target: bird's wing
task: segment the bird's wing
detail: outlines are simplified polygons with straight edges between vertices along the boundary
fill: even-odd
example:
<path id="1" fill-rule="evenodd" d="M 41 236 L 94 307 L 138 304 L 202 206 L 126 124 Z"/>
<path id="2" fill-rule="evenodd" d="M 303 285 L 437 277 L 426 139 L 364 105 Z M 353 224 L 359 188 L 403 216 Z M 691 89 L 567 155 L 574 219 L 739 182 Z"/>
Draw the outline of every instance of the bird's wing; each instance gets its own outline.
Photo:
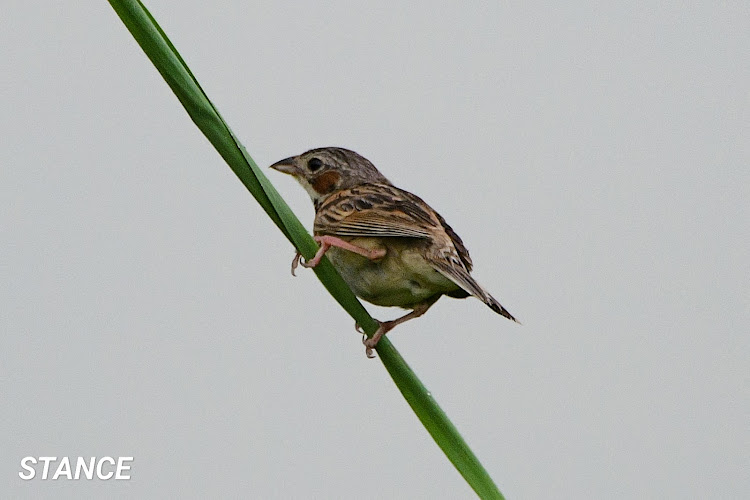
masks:
<path id="1" fill-rule="evenodd" d="M 449 237 L 461 261 L 468 272 L 472 271 L 473 264 L 469 253 L 460 237 L 455 232 L 447 223 L 439 213 L 435 213 L 444 230 Z"/>
<path id="2" fill-rule="evenodd" d="M 472 264 L 470 256 L 462 241 L 439 214 L 417 196 L 390 185 L 378 184 L 366 184 L 341 191 L 326 199 L 317 209 L 314 227 L 315 234 L 324 234 L 347 237 L 404 237 L 431 240 L 439 244 L 444 242 L 454 248 L 463 265 L 470 272 Z"/>
<path id="3" fill-rule="evenodd" d="M 376 184 L 366 184 L 353 188 L 340 191 L 323 202 L 316 212 L 314 228 L 316 234 L 328 234 L 336 236 L 369 237 L 405 237 L 431 239 L 440 223 L 431 208 L 409 193 L 392 186 Z"/>

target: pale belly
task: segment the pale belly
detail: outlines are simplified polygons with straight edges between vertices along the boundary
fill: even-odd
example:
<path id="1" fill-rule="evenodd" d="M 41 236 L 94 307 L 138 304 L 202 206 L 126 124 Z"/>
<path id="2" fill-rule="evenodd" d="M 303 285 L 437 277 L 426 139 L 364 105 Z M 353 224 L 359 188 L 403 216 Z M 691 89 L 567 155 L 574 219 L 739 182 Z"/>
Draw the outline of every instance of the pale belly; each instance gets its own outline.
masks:
<path id="1" fill-rule="evenodd" d="M 331 247 L 326 254 L 346 282 L 357 296 L 371 303 L 382 306 L 397 306 L 409 308 L 439 294 L 456 291 L 459 287 L 432 267 L 413 246 L 414 242 L 396 238 L 383 239 L 363 238 L 356 238 L 349 241 L 354 245 L 368 249 L 387 249 L 386 256 L 376 262 L 359 255 L 336 247 Z"/>

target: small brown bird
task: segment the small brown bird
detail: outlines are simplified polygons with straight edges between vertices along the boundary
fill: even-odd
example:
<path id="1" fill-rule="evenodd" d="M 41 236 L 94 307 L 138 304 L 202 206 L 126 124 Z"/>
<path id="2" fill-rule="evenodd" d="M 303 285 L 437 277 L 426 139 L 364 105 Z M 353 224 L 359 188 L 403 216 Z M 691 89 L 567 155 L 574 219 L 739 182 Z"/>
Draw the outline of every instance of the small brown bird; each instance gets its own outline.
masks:
<path id="1" fill-rule="evenodd" d="M 309 194 L 315 206 L 314 238 L 321 246 L 314 257 L 306 263 L 297 252 L 292 264 L 292 275 L 300 262 L 305 267 L 315 267 L 325 254 L 357 296 L 378 306 L 399 306 L 413 311 L 397 319 L 383 322 L 372 338 L 363 340 L 368 357 L 373 357 L 372 351 L 382 336 L 399 324 L 422 315 L 443 295 L 460 299 L 474 295 L 496 312 L 513 321 L 517 321 L 506 309 L 471 277 L 472 261 L 461 239 L 438 213 L 417 196 L 394 186 L 366 159 L 353 151 L 336 147 L 325 147 L 311 150 L 275 163 L 270 168 L 293 176 Z"/>

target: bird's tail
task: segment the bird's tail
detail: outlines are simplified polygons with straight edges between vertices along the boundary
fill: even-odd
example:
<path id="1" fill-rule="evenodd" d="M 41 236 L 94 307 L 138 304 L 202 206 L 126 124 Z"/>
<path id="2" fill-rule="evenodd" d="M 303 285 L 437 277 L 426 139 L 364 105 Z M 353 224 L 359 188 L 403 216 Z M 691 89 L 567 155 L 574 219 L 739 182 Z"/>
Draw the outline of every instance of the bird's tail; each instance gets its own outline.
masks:
<path id="1" fill-rule="evenodd" d="M 503 307 L 495 298 L 485 291 L 485 297 L 480 299 L 484 301 L 492 310 L 508 319 L 520 324 L 520 323 L 514 316 L 510 314 L 508 310 Z"/>
<path id="2" fill-rule="evenodd" d="M 480 285 L 474 279 L 465 268 L 456 266 L 451 266 L 447 263 L 437 262 L 432 263 L 438 271 L 456 284 L 469 294 L 475 296 L 489 306 L 492 310 L 508 319 L 520 324 L 521 323 L 488 292 Z"/>

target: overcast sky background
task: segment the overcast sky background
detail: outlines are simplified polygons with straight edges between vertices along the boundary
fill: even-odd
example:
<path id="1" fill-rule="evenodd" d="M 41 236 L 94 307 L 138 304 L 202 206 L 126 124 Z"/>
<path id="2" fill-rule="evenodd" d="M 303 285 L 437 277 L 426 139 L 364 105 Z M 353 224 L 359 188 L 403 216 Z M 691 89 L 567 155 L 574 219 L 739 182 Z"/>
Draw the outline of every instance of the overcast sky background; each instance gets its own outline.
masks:
<path id="1" fill-rule="evenodd" d="M 524 323 L 516 326 L 474 299 L 443 299 L 427 314 L 388 335 L 438 400 L 508 498 L 747 498 L 750 494 L 750 257 L 750 8 L 746 1 L 602 4 L 597 2 L 552 7 L 533 3 L 476 7 L 465 2 L 325 2 L 148 2 L 148 6 L 254 159 L 263 166 L 313 147 L 339 144 L 364 154 L 395 184 L 418 194 L 438 210 L 464 239 L 475 262 L 474 276 Z M 0 18 L 0 197 L 2 201 L 0 248 L 0 490 L 9 497 L 214 498 L 473 498 L 471 490 L 429 437 L 377 360 L 368 360 L 352 322 L 309 271 L 289 274 L 292 248 L 200 133 L 107 3 L 10 2 Z M 20 481 L 20 459 L 27 456 L 134 456 L 131 481 Z M 307 195 L 292 179 L 271 171 L 268 175 L 308 228 L 314 211 Z M 402 310 L 367 307 L 379 319 L 395 318 Z"/>

